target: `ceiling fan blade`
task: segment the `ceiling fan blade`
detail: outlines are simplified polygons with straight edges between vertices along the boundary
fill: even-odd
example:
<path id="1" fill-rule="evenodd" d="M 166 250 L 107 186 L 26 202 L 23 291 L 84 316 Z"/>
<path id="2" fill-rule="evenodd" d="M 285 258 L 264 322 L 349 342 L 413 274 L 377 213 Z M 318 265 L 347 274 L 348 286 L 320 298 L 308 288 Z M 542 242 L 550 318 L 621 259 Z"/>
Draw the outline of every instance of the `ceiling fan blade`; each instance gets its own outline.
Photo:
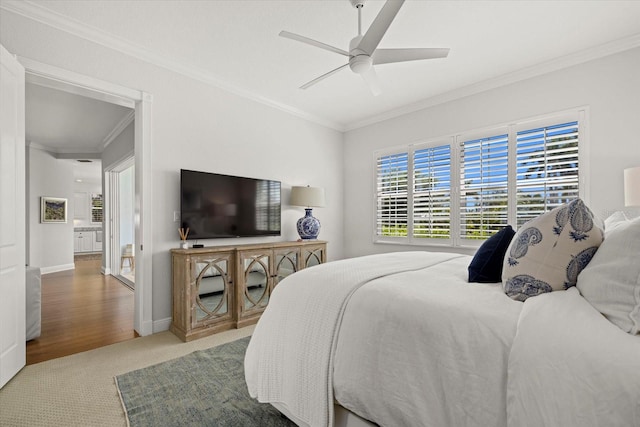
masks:
<path id="1" fill-rule="evenodd" d="M 401 62 L 430 59 L 441 58 L 447 57 L 450 50 L 449 48 L 406 48 L 404 49 L 376 49 L 372 56 L 373 64 L 381 64 Z"/>
<path id="2" fill-rule="evenodd" d="M 369 55 L 370 55 L 374 52 L 388 28 L 403 4 L 405 0 L 387 0 L 387 1 L 374 20 L 357 47 Z"/>
<path id="3" fill-rule="evenodd" d="M 321 42 L 312 39 L 293 33 L 283 30 L 278 34 L 283 37 L 298 41 L 317 47 L 333 52 L 346 56 L 349 56 L 349 52 Z"/>
<path id="4" fill-rule="evenodd" d="M 368 70 L 360 74 L 374 96 L 379 96 L 382 92 L 379 84 L 379 80 L 376 72 L 374 68 L 370 67 Z"/>
<path id="5" fill-rule="evenodd" d="M 299 88 L 301 89 L 306 89 L 311 86 L 332 75 L 344 68 L 348 66 L 350 64 L 346 64 L 341 66 L 322 75 L 306 83 Z"/>

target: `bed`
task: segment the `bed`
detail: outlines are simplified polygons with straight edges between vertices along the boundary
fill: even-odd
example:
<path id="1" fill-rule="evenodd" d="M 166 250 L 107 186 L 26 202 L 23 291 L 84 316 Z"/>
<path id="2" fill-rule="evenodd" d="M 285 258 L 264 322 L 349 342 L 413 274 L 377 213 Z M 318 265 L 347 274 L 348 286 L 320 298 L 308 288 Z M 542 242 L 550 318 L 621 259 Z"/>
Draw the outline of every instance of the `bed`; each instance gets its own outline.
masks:
<path id="1" fill-rule="evenodd" d="M 419 251 L 373 255 L 328 263 L 298 272 L 282 281 L 274 291 L 250 341 L 245 358 L 245 373 L 249 393 L 262 402 L 269 402 L 299 426 L 512 426 L 640 426 L 640 335 L 623 330 L 581 294 L 589 291 L 573 286 L 564 291 L 549 292 L 521 302 L 506 295 L 502 283 L 468 283 L 467 268 L 473 257 L 458 254 Z M 640 219 L 632 224 L 636 233 L 621 232 L 637 252 L 615 257 L 630 268 L 631 284 L 640 289 L 640 268 L 628 261 L 640 255 Z M 584 275 L 599 278 L 597 268 L 612 257 L 605 254 L 604 259 L 593 259 L 594 271 L 584 268 Z"/>

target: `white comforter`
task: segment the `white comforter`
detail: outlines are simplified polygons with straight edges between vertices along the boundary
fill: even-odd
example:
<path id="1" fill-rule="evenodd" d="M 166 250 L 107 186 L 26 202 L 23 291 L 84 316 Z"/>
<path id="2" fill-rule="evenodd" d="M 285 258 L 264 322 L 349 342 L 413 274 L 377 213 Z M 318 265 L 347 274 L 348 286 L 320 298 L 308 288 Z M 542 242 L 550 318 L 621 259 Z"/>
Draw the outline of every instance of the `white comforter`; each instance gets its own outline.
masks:
<path id="1" fill-rule="evenodd" d="M 422 269 L 460 256 L 455 254 L 416 252 L 406 252 L 369 256 L 333 262 L 302 270 L 280 282 L 273 293 L 267 308 L 260 318 L 246 352 L 245 361 L 245 376 L 250 395 L 262 402 L 268 402 L 273 404 L 299 425 L 318 426 L 331 426 L 333 422 L 333 367 L 335 347 L 344 309 L 352 294 L 360 287 L 378 278 L 401 272 Z"/>
<path id="2" fill-rule="evenodd" d="M 499 284 L 468 283 L 466 279 L 469 257 L 464 256 L 418 271 L 392 275 L 376 280 L 357 290 L 349 301 L 341 326 L 335 357 L 334 384 L 335 398 L 341 405 L 364 418 L 385 426 L 458 426 L 497 427 L 506 426 L 506 372 L 508 356 L 522 304 L 507 297 Z"/>
<path id="3" fill-rule="evenodd" d="M 640 335 L 629 335 L 607 320 L 582 297 L 576 288 L 571 288 L 565 292 L 554 292 L 528 299 L 525 303 L 518 324 L 518 328 L 509 359 L 507 404 L 509 426 L 517 427 L 532 426 L 559 427 L 640 427 Z"/>
<path id="4" fill-rule="evenodd" d="M 341 405 L 382 426 L 535 426 L 622 425 L 639 426 L 640 366 L 639 339 L 616 329 L 573 290 L 532 298 L 523 304 L 509 299 L 499 286 L 466 282 L 466 269 L 471 257 L 444 253 L 411 252 L 369 256 L 324 264 L 296 273 L 279 284 L 256 328 L 246 353 L 245 372 L 249 393 L 262 402 L 270 402 L 301 426 L 332 426 L 334 397 Z M 590 423 L 577 422 L 576 412 L 586 406 L 593 405 L 588 414 L 599 411 L 601 418 L 592 417 Z M 595 350 L 604 334 L 607 351 L 622 350 L 624 354 L 602 360 L 604 349 Z M 610 419 L 628 424 L 595 422 L 613 412 L 620 414 Z M 568 311 L 563 296 L 575 294 L 578 300 L 570 300 Z M 636 370 L 625 380 L 621 379 L 627 370 Z M 607 398 L 601 399 L 599 389 L 607 390 Z M 549 393 L 548 387 L 559 387 L 557 392 Z"/>

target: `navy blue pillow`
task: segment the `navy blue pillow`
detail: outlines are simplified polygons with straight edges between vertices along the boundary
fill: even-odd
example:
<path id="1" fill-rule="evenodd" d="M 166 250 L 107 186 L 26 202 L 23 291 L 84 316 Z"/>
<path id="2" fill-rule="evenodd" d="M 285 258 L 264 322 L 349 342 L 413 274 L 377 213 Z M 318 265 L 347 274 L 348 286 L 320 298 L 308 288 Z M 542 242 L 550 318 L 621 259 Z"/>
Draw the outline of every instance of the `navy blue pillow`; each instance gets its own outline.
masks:
<path id="1" fill-rule="evenodd" d="M 515 232 L 509 224 L 507 226 L 487 240 L 482 244 L 474 256 L 468 268 L 469 276 L 468 281 L 482 283 L 496 283 L 502 281 L 502 270 L 504 257 L 510 243 L 515 234 Z"/>

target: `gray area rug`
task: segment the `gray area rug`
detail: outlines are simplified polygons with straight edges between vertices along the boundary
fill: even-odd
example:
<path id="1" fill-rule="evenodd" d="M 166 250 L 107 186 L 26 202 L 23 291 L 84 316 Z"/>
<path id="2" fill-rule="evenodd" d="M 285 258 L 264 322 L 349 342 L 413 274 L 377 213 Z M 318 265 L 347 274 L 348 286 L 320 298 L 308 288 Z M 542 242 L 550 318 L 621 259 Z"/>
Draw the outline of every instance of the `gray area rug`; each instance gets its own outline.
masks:
<path id="1" fill-rule="evenodd" d="M 259 426 L 263 427 L 295 426 L 295 424 L 283 416 L 269 404 L 261 404 L 249 396 L 244 377 L 244 356 L 250 337 L 242 339 L 205 350 L 200 350 L 179 358 L 117 376 L 116 382 L 130 426 L 134 427 L 149 426 L 211 426 L 238 427 Z"/>

